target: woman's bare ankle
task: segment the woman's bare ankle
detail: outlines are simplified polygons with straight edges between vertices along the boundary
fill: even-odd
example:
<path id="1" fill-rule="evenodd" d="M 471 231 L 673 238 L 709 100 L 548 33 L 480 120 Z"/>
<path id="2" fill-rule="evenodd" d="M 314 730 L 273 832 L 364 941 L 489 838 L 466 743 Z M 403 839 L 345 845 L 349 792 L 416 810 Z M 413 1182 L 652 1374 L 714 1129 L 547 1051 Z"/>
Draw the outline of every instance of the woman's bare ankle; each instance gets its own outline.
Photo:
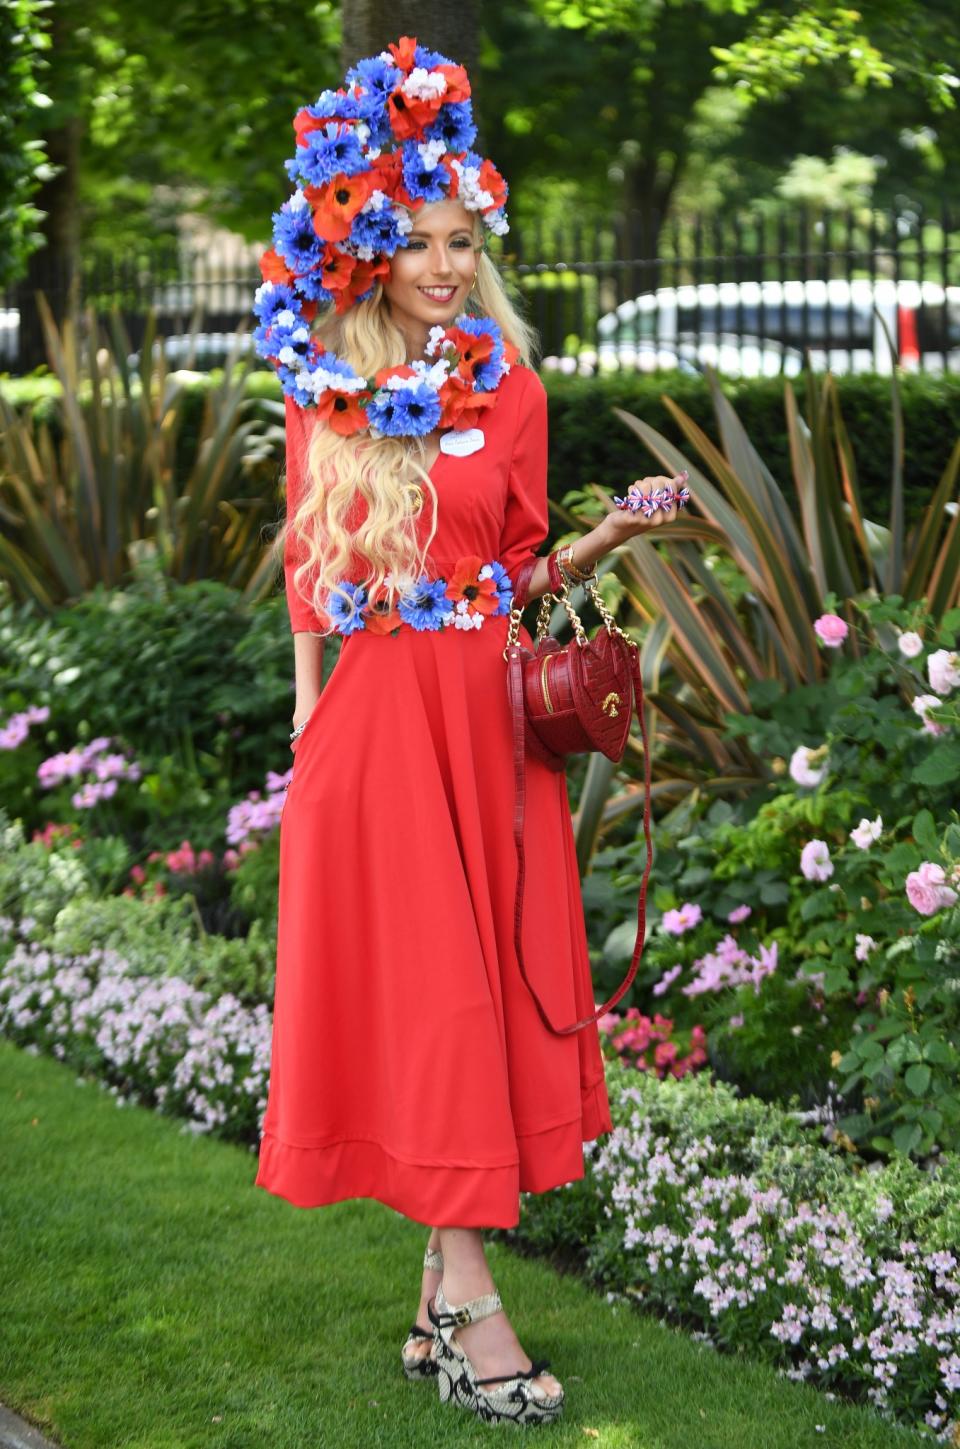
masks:
<path id="1" fill-rule="evenodd" d="M 455 1305 L 460 1305 L 476 1297 L 488 1294 L 494 1290 L 494 1282 L 486 1260 L 481 1231 L 477 1229 L 440 1229 L 444 1263 L 443 1280 L 443 1292 L 447 1301 Z"/>

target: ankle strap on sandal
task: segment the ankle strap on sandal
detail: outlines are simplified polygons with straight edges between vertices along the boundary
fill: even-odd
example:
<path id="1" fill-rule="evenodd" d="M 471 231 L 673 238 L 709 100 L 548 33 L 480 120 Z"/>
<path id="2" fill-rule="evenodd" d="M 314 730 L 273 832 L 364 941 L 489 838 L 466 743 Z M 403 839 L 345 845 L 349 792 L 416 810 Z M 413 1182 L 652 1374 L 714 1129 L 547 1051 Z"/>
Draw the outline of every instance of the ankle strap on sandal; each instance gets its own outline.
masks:
<path id="1" fill-rule="evenodd" d="M 425 1268 L 438 1271 L 442 1271 L 444 1266 L 442 1252 L 439 1250 L 431 1250 L 428 1245 L 424 1255 L 423 1264 Z"/>
<path id="2" fill-rule="evenodd" d="M 438 1328 L 453 1325 L 464 1326 L 492 1315 L 502 1309 L 502 1301 L 496 1288 L 489 1294 L 481 1295 L 458 1306 L 450 1304 L 443 1293 L 442 1285 L 438 1288 L 435 1300 L 437 1312 L 430 1311 L 430 1319 Z"/>

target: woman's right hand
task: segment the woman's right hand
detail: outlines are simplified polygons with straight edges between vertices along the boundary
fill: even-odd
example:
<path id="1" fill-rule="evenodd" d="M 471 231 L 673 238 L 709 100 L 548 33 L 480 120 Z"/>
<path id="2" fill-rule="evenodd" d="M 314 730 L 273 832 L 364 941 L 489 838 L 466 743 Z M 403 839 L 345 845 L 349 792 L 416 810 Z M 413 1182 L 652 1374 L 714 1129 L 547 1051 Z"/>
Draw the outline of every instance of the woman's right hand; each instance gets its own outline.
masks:
<path id="1" fill-rule="evenodd" d="M 309 719 L 318 701 L 319 696 L 307 704 L 297 706 L 292 717 L 291 728 L 295 731 Z M 298 742 L 294 739 L 291 743 L 292 747 Z"/>

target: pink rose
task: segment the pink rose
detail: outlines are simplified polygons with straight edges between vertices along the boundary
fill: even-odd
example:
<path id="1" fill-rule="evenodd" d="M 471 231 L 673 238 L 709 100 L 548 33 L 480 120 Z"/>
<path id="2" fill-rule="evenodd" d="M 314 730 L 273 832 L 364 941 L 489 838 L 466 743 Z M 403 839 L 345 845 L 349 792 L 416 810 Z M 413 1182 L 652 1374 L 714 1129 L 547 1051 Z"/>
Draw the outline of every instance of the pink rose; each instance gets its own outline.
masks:
<path id="1" fill-rule="evenodd" d="M 801 872 L 807 880 L 825 881 L 834 873 L 834 867 L 830 859 L 829 848 L 825 841 L 818 839 L 813 839 L 804 846 L 801 852 L 800 863 Z"/>
<path id="2" fill-rule="evenodd" d="M 945 884 L 945 874 L 942 866 L 929 862 L 923 862 L 918 870 L 908 874 L 905 884 L 906 892 L 911 905 L 921 914 L 932 915 L 945 906 L 953 905 L 957 899 L 957 892 Z"/>
<path id="3" fill-rule="evenodd" d="M 929 656 L 927 661 L 928 675 L 932 687 L 938 695 L 947 696 L 960 684 L 960 654 L 941 649 Z"/>
<path id="4" fill-rule="evenodd" d="M 841 618 L 835 614 L 828 613 L 819 617 L 814 623 L 814 630 L 820 640 L 826 647 L 839 648 L 843 643 L 849 631 L 847 623 Z"/>
<path id="5" fill-rule="evenodd" d="M 941 706 L 944 702 L 936 695 L 924 694 L 915 696 L 911 702 L 911 709 L 923 720 L 923 728 L 925 732 L 936 735 L 941 735 L 949 732 L 949 726 L 944 723 L 935 721 L 928 718 L 928 712 Z"/>
<path id="6" fill-rule="evenodd" d="M 898 647 L 902 655 L 907 658 L 915 658 L 921 653 L 924 647 L 922 637 L 916 631 L 908 631 L 901 634 L 898 639 Z"/>

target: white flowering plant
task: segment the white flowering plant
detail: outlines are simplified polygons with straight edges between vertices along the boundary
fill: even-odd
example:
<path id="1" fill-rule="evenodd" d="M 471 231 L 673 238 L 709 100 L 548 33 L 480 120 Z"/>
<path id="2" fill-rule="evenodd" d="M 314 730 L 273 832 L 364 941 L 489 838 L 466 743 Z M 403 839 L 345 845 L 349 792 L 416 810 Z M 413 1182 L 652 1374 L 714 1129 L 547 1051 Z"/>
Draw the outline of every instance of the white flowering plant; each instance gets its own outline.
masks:
<path id="1" fill-rule="evenodd" d="M 505 1235 L 547 1253 L 580 1243 L 583 1266 L 611 1297 L 666 1315 L 718 1348 L 749 1351 L 775 1362 L 786 1376 L 874 1405 L 881 1416 L 909 1425 L 929 1439 L 956 1444 L 960 1429 L 960 1163 L 953 1154 L 928 1173 L 901 1158 L 870 1172 L 851 1172 L 844 1154 L 822 1144 L 817 1124 L 735 1093 L 705 1074 L 675 1083 L 617 1070 L 607 1070 L 614 1131 L 587 1149 L 586 1179 L 545 1194 L 524 1194 L 520 1225 Z"/>

